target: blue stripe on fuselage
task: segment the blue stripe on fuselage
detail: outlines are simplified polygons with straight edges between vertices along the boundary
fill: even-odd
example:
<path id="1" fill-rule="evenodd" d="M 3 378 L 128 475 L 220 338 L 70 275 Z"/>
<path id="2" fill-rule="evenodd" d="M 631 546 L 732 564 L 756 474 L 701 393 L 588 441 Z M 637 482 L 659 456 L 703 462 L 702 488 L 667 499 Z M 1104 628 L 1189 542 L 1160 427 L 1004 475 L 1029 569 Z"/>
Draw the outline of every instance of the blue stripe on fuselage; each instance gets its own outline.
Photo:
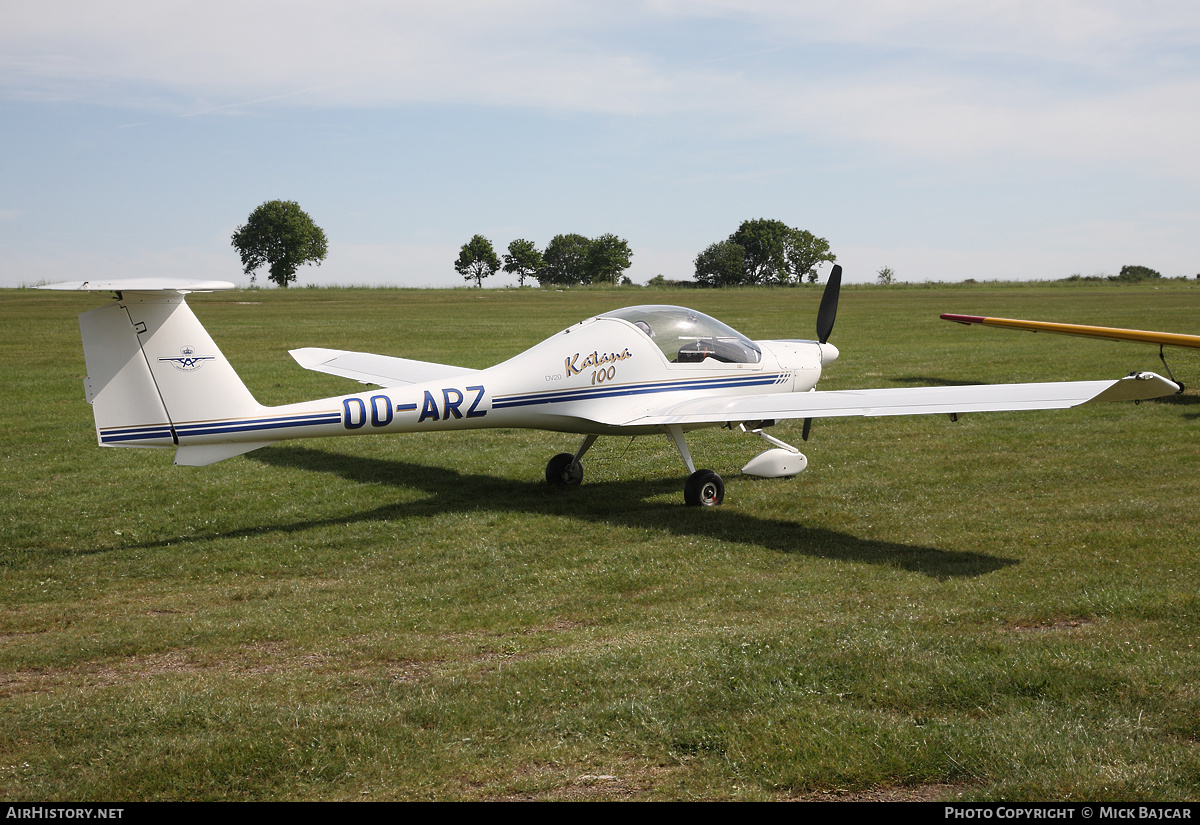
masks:
<path id="1" fill-rule="evenodd" d="M 181 437 L 189 437 L 262 431 L 341 423 L 341 412 L 319 412 L 257 419 L 241 419 L 180 424 L 175 426 L 175 432 Z M 101 433 L 101 443 L 110 443 L 172 437 L 171 427 L 166 425 L 108 428 Z"/>
<path id="2" fill-rule="evenodd" d="M 149 425 L 145 426 L 120 428 L 110 428 L 101 433 L 100 439 L 102 443 L 157 439 L 172 439 L 172 433 L 169 425 Z"/>

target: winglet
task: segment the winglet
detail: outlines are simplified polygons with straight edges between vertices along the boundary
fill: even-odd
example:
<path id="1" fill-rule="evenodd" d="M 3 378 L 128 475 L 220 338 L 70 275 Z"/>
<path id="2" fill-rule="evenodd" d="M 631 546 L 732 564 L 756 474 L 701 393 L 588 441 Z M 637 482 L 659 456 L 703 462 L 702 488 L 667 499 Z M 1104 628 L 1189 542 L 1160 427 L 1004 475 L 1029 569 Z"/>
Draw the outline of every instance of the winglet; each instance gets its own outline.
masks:
<path id="1" fill-rule="evenodd" d="M 1142 401 L 1179 393 L 1181 389 L 1180 385 L 1152 372 L 1132 372 L 1127 376 L 1114 382 L 1105 390 L 1084 403 L 1115 401 Z"/>

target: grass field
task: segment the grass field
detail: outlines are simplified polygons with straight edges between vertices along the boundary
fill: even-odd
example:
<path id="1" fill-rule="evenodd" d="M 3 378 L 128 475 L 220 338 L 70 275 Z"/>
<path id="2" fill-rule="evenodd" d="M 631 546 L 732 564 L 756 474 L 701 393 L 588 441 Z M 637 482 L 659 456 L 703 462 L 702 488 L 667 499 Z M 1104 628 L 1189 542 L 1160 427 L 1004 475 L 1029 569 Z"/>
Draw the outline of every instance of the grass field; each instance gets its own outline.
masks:
<path id="1" fill-rule="evenodd" d="M 811 466 L 794 480 L 749 479 L 737 470 L 764 445 L 745 435 L 710 429 L 689 438 L 694 457 L 726 478 L 726 504 L 702 512 L 682 505 L 683 465 L 667 438 L 601 439 L 588 455 L 583 486 L 551 491 L 542 478 L 549 456 L 578 446 L 576 437 L 512 430 L 288 442 L 204 468 L 174 468 L 169 451 L 98 449 L 82 386 L 85 370 L 75 316 L 108 300 L 96 294 L 0 291 L 3 474 L 0 490 L 0 797 L 12 800 L 734 799 L 1193 800 L 1200 798 L 1200 458 L 1197 390 L 1161 401 L 1050 412 L 817 421 L 805 450 Z M 582 318 L 631 303 L 688 303 L 757 338 L 813 336 L 818 289 L 772 290 L 266 290 L 192 296 L 193 307 L 261 402 L 274 404 L 359 390 L 361 385 L 299 369 L 287 349 L 327 345 L 484 368 Z M 943 311 L 1200 333 L 1200 284 L 1174 281 L 1152 286 L 1078 284 L 846 287 L 833 339 L 842 352 L 820 388 L 1105 378 L 1160 366 L 1155 347 L 967 327 L 937 320 Z M 1167 352 L 1177 378 L 1200 388 L 1200 351 Z M 800 444 L 799 421 L 773 431 Z"/>

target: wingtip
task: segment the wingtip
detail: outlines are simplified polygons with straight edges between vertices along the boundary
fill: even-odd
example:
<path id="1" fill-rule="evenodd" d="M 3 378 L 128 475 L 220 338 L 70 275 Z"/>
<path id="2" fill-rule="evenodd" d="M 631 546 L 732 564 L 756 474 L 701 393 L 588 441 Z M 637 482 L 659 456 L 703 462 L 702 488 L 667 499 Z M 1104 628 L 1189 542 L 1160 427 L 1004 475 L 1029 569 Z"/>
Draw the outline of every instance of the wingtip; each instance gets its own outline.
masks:
<path id="1" fill-rule="evenodd" d="M 1180 385 L 1153 372 L 1139 372 L 1135 371 L 1111 383 L 1109 387 L 1085 403 L 1104 401 L 1142 401 L 1174 395 L 1180 392 Z"/>

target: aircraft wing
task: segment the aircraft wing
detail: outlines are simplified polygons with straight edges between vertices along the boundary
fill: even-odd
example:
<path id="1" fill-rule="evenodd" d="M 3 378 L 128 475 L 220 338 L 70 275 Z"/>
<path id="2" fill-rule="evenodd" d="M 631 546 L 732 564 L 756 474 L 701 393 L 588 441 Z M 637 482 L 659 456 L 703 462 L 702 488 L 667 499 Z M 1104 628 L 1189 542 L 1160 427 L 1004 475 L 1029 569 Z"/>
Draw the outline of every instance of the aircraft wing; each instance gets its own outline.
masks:
<path id="1" fill-rule="evenodd" d="M 698 397 L 656 409 L 630 410 L 624 420 L 606 420 L 601 423 L 625 425 L 683 425 L 802 418 L 970 413 L 974 412 L 1059 409 L 1092 402 L 1142 400 L 1166 396 L 1177 392 L 1178 385 L 1153 373 L 1133 373 L 1118 380 L 905 388 L 892 388 L 755 395 Z"/>
<path id="2" fill-rule="evenodd" d="M 374 384 L 385 387 L 419 383 L 474 373 L 478 370 L 449 365 L 367 353 L 310 347 L 291 350 L 290 354 L 303 368 L 351 379 L 367 384 Z"/>
<path id="3" fill-rule="evenodd" d="M 941 319 L 969 325 L 975 324 L 1082 336 L 1094 337 L 1115 340 L 1126 340 L 1165 345 L 1200 348 L 1200 336 L 1152 331 L 1033 321 L 965 315 L 941 314 Z"/>

